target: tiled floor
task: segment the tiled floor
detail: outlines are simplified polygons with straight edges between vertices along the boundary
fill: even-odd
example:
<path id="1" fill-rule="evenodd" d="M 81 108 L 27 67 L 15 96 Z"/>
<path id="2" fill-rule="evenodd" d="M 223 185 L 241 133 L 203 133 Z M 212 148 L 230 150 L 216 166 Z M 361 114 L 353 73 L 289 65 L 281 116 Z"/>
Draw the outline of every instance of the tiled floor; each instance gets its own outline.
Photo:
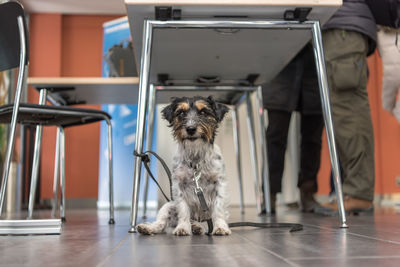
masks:
<path id="1" fill-rule="evenodd" d="M 376 209 L 374 214 L 365 214 L 348 218 L 350 229 L 339 229 L 337 217 L 325 217 L 288 210 L 279 209 L 277 217 L 258 217 L 253 208 L 248 208 L 242 218 L 238 209 L 232 209 L 230 221 L 265 221 L 296 222 L 304 224 L 304 231 L 289 233 L 288 229 L 272 229 L 234 228 L 231 236 L 221 237 L 198 236 L 186 237 L 177 237 L 172 235 L 142 236 L 128 233 L 129 225 L 129 211 L 116 211 L 116 225 L 110 227 L 107 223 L 107 212 L 91 210 L 67 210 L 67 221 L 60 236 L 0 236 L 0 266 L 152 266 L 173 267 L 190 266 L 227 266 L 231 267 L 268 266 L 400 266 L 400 211 L 392 208 Z M 48 212 L 41 212 L 40 217 L 46 217 Z"/>

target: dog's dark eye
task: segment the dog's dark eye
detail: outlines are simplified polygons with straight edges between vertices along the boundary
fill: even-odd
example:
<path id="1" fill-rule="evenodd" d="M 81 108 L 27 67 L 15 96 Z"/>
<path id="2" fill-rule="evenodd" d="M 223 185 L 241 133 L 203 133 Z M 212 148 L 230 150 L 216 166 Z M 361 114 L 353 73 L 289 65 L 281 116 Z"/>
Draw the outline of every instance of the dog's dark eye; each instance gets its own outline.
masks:
<path id="1" fill-rule="evenodd" d="M 187 112 L 184 110 L 178 110 L 176 113 L 177 116 L 180 116 L 185 114 Z"/>
<path id="2" fill-rule="evenodd" d="M 202 115 L 207 115 L 207 111 L 204 109 L 203 109 L 199 111 L 199 114 Z"/>

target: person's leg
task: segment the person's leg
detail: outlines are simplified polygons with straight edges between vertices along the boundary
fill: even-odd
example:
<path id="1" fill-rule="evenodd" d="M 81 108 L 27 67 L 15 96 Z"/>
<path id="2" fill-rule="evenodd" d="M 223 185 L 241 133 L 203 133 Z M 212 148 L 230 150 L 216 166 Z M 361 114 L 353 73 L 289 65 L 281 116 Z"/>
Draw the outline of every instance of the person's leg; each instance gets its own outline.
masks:
<path id="1" fill-rule="evenodd" d="M 323 33 L 323 38 L 327 68 L 328 80 L 329 84 L 336 142 L 339 156 L 343 169 L 343 193 L 348 196 L 345 200 L 345 210 L 369 208 L 372 204 L 374 189 L 374 142 L 368 95 L 366 86 L 368 78 L 367 75 L 367 65 L 366 58 L 368 46 L 366 37 L 355 31 L 329 30 Z M 337 209 L 337 205 L 333 203 L 330 207 Z"/>
<path id="2" fill-rule="evenodd" d="M 317 175 L 320 167 L 321 147 L 322 142 L 321 140 L 324 123 L 322 114 L 315 114 L 311 115 L 307 114 L 301 114 L 301 145 L 300 170 L 298 184 L 300 190 L 301 202 L 303 211 L 308 212 L 313 212 L 315 205 L 318 205 L 314 198 L 314 194 L 316 193 L 318 188 L 317 183 Z"/>
<path id="3" fill-rule="evenodd" d="M 275 197 L 277 193 L 281 192 L 282 176 L 284 168 L 285 153 L 287 145 L 288 130 L 291 116 L 290 112 L 275 110 L 268 110 L 268 127 L 266 132 L 267 144 L 268 156 L 270 183 L 271 202 L 275 202 Z M 274 212 L 274 204 L 276 203 L 271 203 L 271 207 Z"/>
<path id="4" fill-rule="evenodd" d="M 309 44 L 303 49 L 302 58 L 304 66 L 301 83 L 301 100 L 299 104 L 299 109 L 301 112 L 301 140 L 300 169 L 299 173 L 298 186 L 300 190 L 300 198 L 303 212 L 313 212 L 316 206 L 319 205 L 314 199 L 314 195 L 317 191 L 317 176 L 320 165 L 321 145 L 322 130 L 324 125 L 321 104 L 321 100 L 319 90 L 319 86 L 316 71 L 315 63 L 312 46 Z"/>

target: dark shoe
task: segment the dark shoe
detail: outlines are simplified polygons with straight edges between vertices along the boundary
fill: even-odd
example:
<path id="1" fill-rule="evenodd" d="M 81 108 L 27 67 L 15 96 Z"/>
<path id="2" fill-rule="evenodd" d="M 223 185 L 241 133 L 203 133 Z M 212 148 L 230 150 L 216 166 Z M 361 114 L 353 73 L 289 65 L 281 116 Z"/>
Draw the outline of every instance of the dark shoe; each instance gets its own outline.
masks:
<path id="1" fill-rule="evenodd" d="M 302 210 L 304 212 L 310 213 L 314 212 L 315 207 L 321 205 L 315 200 L 314 195 L 314 194 L 307 193 L 300 191 L 300 195 Z"/>
<path id="2" fill-rule="evenodd" d="M 314 212 L 315 207 L 320 206 L 320 204 L 315 200 L 314 195 L 315 194 L 314 183 L 310 183 L 306 182 L 301 185 L 300 190 L 300 198 L 302 209 L 303 212 L 307 212 L 310 213 Z"/>
<path id="3" fill-rule="evenodd" d="M 271 213 L 271 214 L 275 214 L 276 212 L 276 194 L 272 194 L 271 192 L 270 197 Z M 266 209 L 267 208 L 263 208 L 260 214 L 260 215 L 264 215 L 267 214 Z"/>

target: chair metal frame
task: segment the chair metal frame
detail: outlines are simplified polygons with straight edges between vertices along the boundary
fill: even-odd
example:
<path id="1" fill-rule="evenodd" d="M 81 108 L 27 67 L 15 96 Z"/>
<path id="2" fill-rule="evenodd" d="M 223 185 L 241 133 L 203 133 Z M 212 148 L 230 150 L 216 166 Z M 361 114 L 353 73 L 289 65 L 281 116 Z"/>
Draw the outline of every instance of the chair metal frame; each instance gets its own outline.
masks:
<path id="1" fill-rule="evenodd" d="M 15 96 L 10 131 L 10 136 L 7 147 L 6 151 L 4 164 L 3 168 L 2 183 L 0 191 L 0 216 L 2 211 L 4 202 L 6 188 L 10 170 L 11 156 L 14 148 L 15 142 L 15 134 L 16 130 L 17 118 L 19 108 L 22 89 L 23 85 L 23 81 L 25 69 L 26 55 L 26 42 L 24 30 L 24 18 L 20 16 L 17 19 L 19 31 L 20 43 L 20 59 L 18 76 L 17 81 L 17 88 Z"/>
<path id="2" fill-rule="evenodd" d="M 63 221 L 65 221 L 65 140 L 64 127 L 59 126 L 57 130 L 54 174 L 53 193 L 54 199 L 53 197 L 52 215 L 56 216 L 57 203 L 59 183 L 61 188 L 60 216 Z M 93 114 L 92 112 L 86 112 L 72 108 L 67 108 L 69 109 L 60 111 L 56 110 L 44 110 L 43 113 L 49 113 L 62 116 L 63 115 L 85 117 L 98 118 L 99 120 L 103 120 L 107 123 L 108 131 L 108 145 L 109 183 L 109 187 L 110 215 L 109 224 L 114 224 L 113 185 L 113 163 L 112 146 L 113 148 L 112 139 L 112 128 L 111 119 L 102 113 Z M 42 134 L 43 125 L 37 125 L 36 129 L 34 157 L 33 157 L 31 181 L 28 209 L 28 218 L 31 219 L 33 214 L 34 202 L 34 197 L 36 193 L 41 150 Z M 39 104 L 44 106 L 47 98 L 47 89 L 41 89 L 40 91 Z M 33 109 L 22 107 L 24 112 L 35 112 L 35 109 Z"/>
<path id="3" fill-rule="evenodd" d="M 149 85 L 151 65 L 151 58 L 153 42 L 153 30 L 156 28 L 181 28 L 210 29 L 220 28 L 261 29 L 277 29 L 310 30 L 312 34 L 312 42 L 317 72 L 320 92 L 322 106 L 332 167 L 334 176 L 334 183 L 338 202 L 340 226 L 342 228 L 347 228 L 340 174 L 334 134 L 334 129 L 331 111 L 329 91 L 323 50 L 321 30 L 319 21 L 288 21 L 266 20 L 217 20 L 208 19 L 204 20 L 169 20 L 165 21 L 155 20 L 144 20 L 143 43 L 141 57 L 139 91 L 136 138 L 135 141 L 135 151 L 139 153 L 143 153 L 143 146 L 145 126 L 146 108 L 148 104 Z M 141 172 L 141 162 L 139 158 L 135 156 L 134 163 L 133 190 L 130 220 L 131 226 L 129 232 L 136 232 L 140 180 Z M 266 205 L 267 214 L 271 212 L 271 205 Z"/>
<path id="4" fill-rule="evenodd" d="M 47 97 L 47 89 L 41 88 L 39 104 L 32 107 L 20 105 L 22 91 L 27 62 L 27 42 L 23 7 L 17 2 L 11 1 L 0 5 L 9 5 L 10 8 L 17 8 L 22 14 L 17 17 L 17 21 L 20 47 L 19 56 L 19 69 L 15 97 L 11 116 L 10 131 L 4 163 L 3 169 L 2 182 L 0 190 L 0 217 L 2 214 L 7 184 L 9 178 L 11 158 L 15 143 L 16 127 L 18 120 L 18 113 L 22 112 L 41 113 L 46 113 L 55 115 L 74 116 L 81 118 L 88 117 L 106 121 L 108 126 L 108 147 L 109 169 L 109 180 L 110 216 L 109 223 L 114 224 L 113 186 L 112 151 L 112 128 L 110 119 L 102 113 L 85 112 L 80 109 L 71 108 L 59 109 L 41 109 L 39 105 L 45 105 Z M 0 234 L 61 234 L 61 219 L 39 220 L 32 220 L 33 207 L 38 175 L 41 146 L 42 131 L 43 125 L 38 123 L 36 127 L 36 132 L 34 148 L 34 153 L 29 200 L 28 216 L 28 220 L 0 220 Z M 65 143 L 64 130 L 61 124 L 59 127 L 57 138 L 56 157 L 55 183 L 57 180 L 59 166 L 61 179 L 62 197 L 60 211 L 62 219 L 65 219 Z M 59 188 L 55 184 L 53 188 Z M 13 7 L 12 5 L 19 5 Z"/>

